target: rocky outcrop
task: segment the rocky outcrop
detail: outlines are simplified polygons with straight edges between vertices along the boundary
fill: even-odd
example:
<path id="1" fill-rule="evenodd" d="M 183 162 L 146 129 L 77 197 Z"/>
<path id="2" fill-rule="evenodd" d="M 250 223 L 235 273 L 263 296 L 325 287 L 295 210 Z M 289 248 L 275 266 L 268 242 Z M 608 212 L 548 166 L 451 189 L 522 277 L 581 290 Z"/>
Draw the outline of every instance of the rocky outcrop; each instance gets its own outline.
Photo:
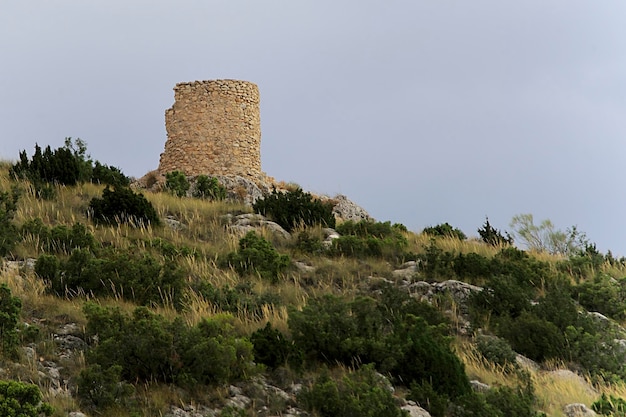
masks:
<path id="1" fill-rule="evenodd" d="M 367 211 L 350 200 L 345 196 L 345 195 L 337 194 L 333 199 L 335 202 L 333 212 L 337 220 L 344 221 L 351 220 L 355 222 L 358 222 L 362 220 L 373 220 L 367 212 Z"/>
<path id="2" fill-rule="evenodd" d="M 234 216 L 230 214 L 223 216 L 223 219 L 226 223 L 229 230 L 235 234 L 242 236 L 251 231 L 257 231 L 263 228 L 268 230 L 276 235 L 286 239 L 290 238 L 290 233 L 276 223 L 268 220 L 263 216 L 259 214 L 253 214 L 249 213 L 247 214 L 242 214 Z"/>

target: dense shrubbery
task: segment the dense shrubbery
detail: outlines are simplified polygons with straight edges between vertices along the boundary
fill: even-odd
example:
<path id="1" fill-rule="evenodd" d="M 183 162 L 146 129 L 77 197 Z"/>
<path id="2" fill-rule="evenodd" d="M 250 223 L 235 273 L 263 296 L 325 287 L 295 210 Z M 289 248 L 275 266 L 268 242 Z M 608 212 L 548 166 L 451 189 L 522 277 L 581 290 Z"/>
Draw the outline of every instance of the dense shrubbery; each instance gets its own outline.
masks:
<path id="1" fill-rule="evenodd" d="M 11 168 L 10 173 L 14 178 L 25 179 L 31 182 L 41 197 L 49 196 L 53 192 L 46 184 L 74 185 L 80 182 L 91 182 L 119 186 L 129 186 L 130 180 L 118 168 L 106 166 L 96 160 L 95 165 L 86 152 L 86 143 L 78 138 L 73 143 L 71 138 L 66 138 L 64 146 L 53 151 L 49 145 L 42 151 L 40 146 L 35 145 L 35 151 L 30 161 L 25 150 L 20 153 L 20 160 Z"/>
<path id="2" fill-rule="evenodd" d="M 19 234 L 16 226 L 14 225 L 13 220 L 16 213 L 19 196 L 18 190 L 14 188 L 11 192 L 12 193 L 0 191 L 0 257 L 3 257 L 10 253 L 14 248 L 19 238 Z"/>
<path id="3" fill-rule="evenodd" d="M 288 231 L 292 231 L 296 227 L 302 225 L 314 225 L 318 224 L 328 227 L 335 228 L 335 218 L 333 212 L 333 206 L 331 202 L 323 202 L 315 198 L 309 193 L 304 192 L 302 189 L 298 188 L 296 190 L 283 192 L 274 189 L 271 194 L 265 196 L 254 203 L 253 208 L 256 213 L 269 217 Z"/>
<path id="4" fill-rule="evenodd" d="M 156 211 L 152 205 L 142 194 L 133 192 L 130 188 L 120 187 L 116 187 L 112 190 L 108 187 L 103 190 L 102 198 L 93 198 L 90 202 L 89 207 L 94 220 L 99 223 L 111 224 L 124 223 L 128 223 L 140 226 L 155 225 L 160 225 L 160 220 Z"/>
<path id="5" fill-rule="evenodd" d="M 259 329 L 252 334 L 250 340 L 254 348 L 254 356 L 256 361 L 269 367 L 274 368 L 288 364 L 295 368 L 300 367 L 302 359 L 301 353 L 295 346 L 292 341 L 290 341 L 278 330 L 273 328 L 270 322 L 263 328 Z"/>
<path id="6" fill-rule="evenodd" d="M 95 254 L 85 249 L 75 249 L 67 260 L 61 261 L 53 255 L 43 254 L 36 260 L 35 271 L 41 278 L 49 281 L 51 291 L 60 296 L 82 293 L 108 297 L 120 297 L 144 305 L 171 303 L 180 308 L 184 282 L 184 272 L 172 262 L 159 262 L 148 254 L 135 254 L 129 251 L 119 252 L 112 250 L 108 250 Z"/>
<path id="7" fill-rule="evenodd" d="M 19 343 L 18 328 L 17 328 L 22 305 L 21 300 L 17 297 L 12 296 L 11 290 L 3 282 L 0 286 L 0 353 L 10 356 L 14 356 Z"/>
<path id="8" fill-rule="evenodd" d="M 258 275 L 273 282 L 278 282 L 279 274 L 289 266 L 290 260 L 288 255 L 282 255 L 276 251 L 272 244 L 254 232 L 248 232 L 239 242 L 239 248 L 237 252 L 230 253 L 227 257 L 228 264 L 234 268 L 239 274 L 243 275 L 251 273 Z"/>
<path id="9" fill-rule="evenodd" d="M 42 401 L 42 395 L 39 389 L 36 385 L 21 382 L 0 380 L 0 414 L 4 417 L 32 417 L 51 416 L 54 410 L 50 405 Z"/>
<path id="10" fill-rule="evenodd" d="M 229 312 L 235 314 L 244 313 L 253 316 L 261 316 L 264 306 L 277 305 L 280 301 L 278 295 L 272 291 L 268 291 L 260 294 L 254 291 L 250 282 L 243 282 L 231 287 L 227 285 L 220 288 L 216 287 L 205 281 L 201 281 L 196 284 L 193 289 L 213 305 L 225 312 Z"/>
<path id="11" fill-rule="evenodd" d="M 84 309 L 88 320 L 86 332 L 89 337 L 98 336 L 98 343 L 88 352 L 87 361 L 90 366 L 98 365 L 103 369 L 120 366 L 119 376 L 126 381 L 149 381 L 174 382 L 189 387 L 195 384 L 219 384 L 244 379 L 254 371 L 252 348 L 251 343 L 235 334 L 232 316 L 215 316 L 210 319 L 205 319 L 195 326 L 188 326 L 180 318 L 170 321 L 159 315 L 152 313 L 144 307 L 137 308 L 132 315 L 128 315 L 115 308 L 105 308 L 89 302 Z M 111 375 L 111 380 L 115 381 L 115 375 Z"/>
<path id="12" fill-rule="evenodd" d="M 342 223 L 336 227 L 336 231 L 343 236 L 333 240 L 332 252 L 337 255 L 356 257 L 381 257 L 397 259 L 401 259 L 408 244 L 406 239 L 402 233 L 407 230 L 402 225 L 398 224 L 393 225 L 389 222 L 375 222 L 364 220 L 358 222 L 348 221 Z"/>
<path id="13" fill-rule="evenodd" d="M 574 288 L 574 296 L 582 306 L 589 311 L 598 312 L 619 321 L 626 319 L 626 277 L 616 280 L 608 276 L 598 274 L 593 280 L 587 281 L 579 285 Z"/>
<path id="14" fill-rule="evenodd" d="M 332 363 L 338 362 L 348 365 L 372 363 L 382 372 L 388 372 L 404 384 L 430 382 L 439 394 L 451 399 L 470 391 L 468 380 L 461 363 L 451 350 L 449 340 L 445 337 L 446 327 L 440 324 L 441 316 L 413 299 L 395 293 L 378 301 L 365 297 L 359 297 L 350 302 L 332 295 L 310 300 L 308 304 L 302 311 L 290 311 L 289 324 L 295 345 L 303 352 L 308 361 L 316 360 Z M 423 310 L 425 318 L 413 315 Z M 434 324 L 427 321 L 434 319 Z"/>
<path id="15" fill-rule="evenodd" d="M 372 366 L 364 366 L 355 371 L 348 373 L 341 378 L 334 379 L 325 372 L 309 387 L 304 387 L 298 394 L 298 402 L 307 410 L 312 412 L 321 417 L 350 417 L 354 416 L 373 417 L 399 417 L 407 415 L 395 403 L 394 397 L 388 389 L 382 376 L 378 374 Z"/>
<path id="16" fill-rule="evenodd" d="M 422 233 L 432 236 L 437 237 L 451 237 L 456 239 L 463 240 L 467 239 L 467 236 L 459 229 L 452 226 L 448 222 L 434 226 L 427 227 L 423 229 Z"/>
<path id="17" fill-rule="evenodd" d="M 41 219 L 37 218 L 25 222 L 20 229 L 23 236 L 30 235 L 39 239 L 39 245 L 45 252 L 68 253 L 75 249 L 81 248 L 93 251 L 97 246 L 96 240 L 83 224 L 77 223 L 70 228 L 64 225 L 55 226 L 51 228 L 45 225 Z"/>

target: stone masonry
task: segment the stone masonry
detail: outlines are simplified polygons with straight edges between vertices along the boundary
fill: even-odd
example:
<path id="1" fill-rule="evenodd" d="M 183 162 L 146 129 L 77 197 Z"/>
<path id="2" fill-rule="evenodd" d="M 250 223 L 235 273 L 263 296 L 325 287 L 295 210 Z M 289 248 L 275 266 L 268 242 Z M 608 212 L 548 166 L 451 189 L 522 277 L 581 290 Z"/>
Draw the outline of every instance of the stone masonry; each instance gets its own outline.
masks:
<path id="1" fill-rule="evenodd" d="M 244 81 L 232 80 L 210 80 L 179 83 L 175 86 L 175 101 L 171 109 L 166 110 L 165 121 L 168 140 L 165 144 L 165 149 L 160 158 L 159 171 L 162 175 L 174 171 L 180 171 L 188 176 L 207 175 L 236 175 L 249 178 L 254 181 L 262 178 L 260 155 L 260 144 L 261 136 L 260 125 L 259 92 L 256 84 Z"/>

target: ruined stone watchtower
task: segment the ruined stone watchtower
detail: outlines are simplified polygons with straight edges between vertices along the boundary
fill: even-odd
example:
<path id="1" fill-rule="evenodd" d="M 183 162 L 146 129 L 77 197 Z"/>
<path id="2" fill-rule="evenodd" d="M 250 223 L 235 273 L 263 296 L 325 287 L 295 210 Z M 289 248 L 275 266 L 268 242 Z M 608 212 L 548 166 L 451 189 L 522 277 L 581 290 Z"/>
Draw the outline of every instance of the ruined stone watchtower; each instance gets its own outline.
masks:
<path id="1" fill-rule="evenodd" d="M 232 80 L 211 80 L 179 83 L 175 87 L 175 101 L 171 109 L 166 110 L 165 121 L 168 140 L 160 159 L 159 172 L 163 174 L 178 170 L 189 176 L 206 175 L 237 175 L 255 180 L 261 178 L 260 144 L 261 136 L 260 125 L 259 92 L 256 84 L 244 81 Z"/>

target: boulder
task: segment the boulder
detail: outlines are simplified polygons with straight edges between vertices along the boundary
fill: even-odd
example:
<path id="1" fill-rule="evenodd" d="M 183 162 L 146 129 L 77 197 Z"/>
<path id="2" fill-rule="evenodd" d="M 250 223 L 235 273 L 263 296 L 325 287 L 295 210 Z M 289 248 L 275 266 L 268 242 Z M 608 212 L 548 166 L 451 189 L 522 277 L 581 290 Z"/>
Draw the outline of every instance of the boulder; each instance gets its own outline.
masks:
<path id="1" fill-rule="evenodd" d="M 333 213 L 337 220 L 344 221 L 351 220 L 355 222 L 358 222 L 362 220 L 373 220 L 367 212 L 367 211 L 350 200 L 344 195 L 338 194 L 332 199 L 336 202 L 333 208 Z"/>
<path id="2" fill-rule="evenodd" d="M 410 417 L 431 417 L 430 413 L 424 409 L 418 406 L 415 402 L 411 401 L 408 401 L 406 405 L 402 406 L 401 409 L 407 411 Z"/>
<path id="3" fill-rule="evenodd" d="M 589 409 L 585 404 L 579 403 L 570 404 L 566 405 L 563 409 L 565 416 L 570 417 L 593 417 L 598 415 L 594 411 Z"/>

